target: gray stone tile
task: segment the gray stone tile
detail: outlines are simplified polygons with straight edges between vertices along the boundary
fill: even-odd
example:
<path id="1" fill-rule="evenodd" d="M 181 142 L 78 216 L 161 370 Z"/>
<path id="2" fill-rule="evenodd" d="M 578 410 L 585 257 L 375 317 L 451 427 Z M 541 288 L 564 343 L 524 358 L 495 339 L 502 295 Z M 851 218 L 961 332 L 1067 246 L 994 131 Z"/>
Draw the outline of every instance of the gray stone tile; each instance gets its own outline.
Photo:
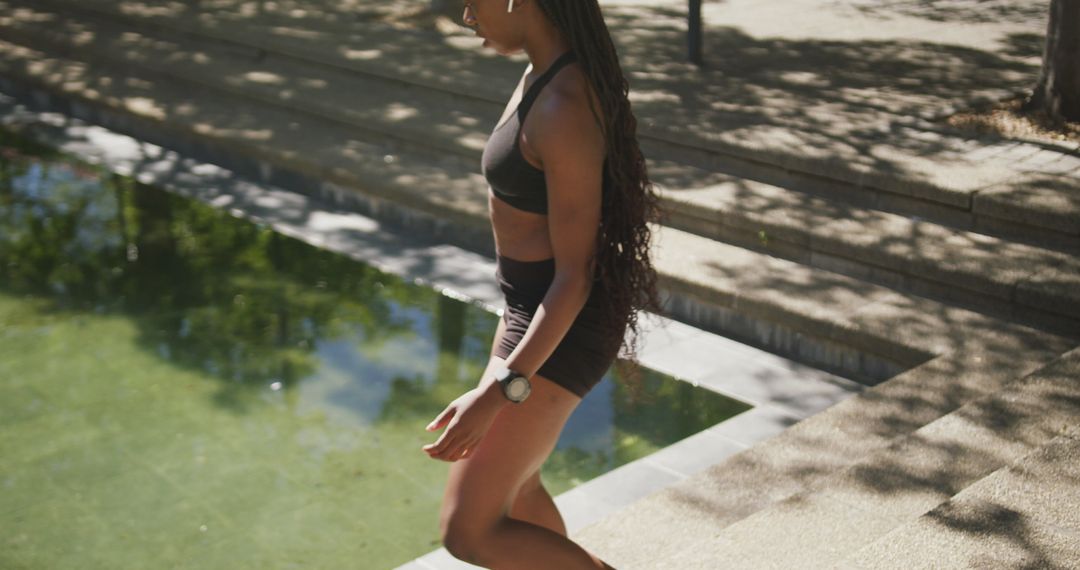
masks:
<path id="1" fill-rule="evenodd" d="M 968 152 L 963 155 L 966 160 L 975 163 L 993 158 L 1003 153 L 1011 148 L 1019 145 L 1020 143 L 1011 142 L 1009 143 L 983 144 L 974 150 Z"/>
<path id="2" fill-rule="evenodd" d="M 568 533 L 571 534 L 609 516 L 619 509 L 604 501 L 580 486 L 561 494 L 554 499 L 566 526 Z"/>
<path id="3" fill-rule="evenodd" d="M 1044 167 L 1069 156 L 1059 151 L 1044 149 L 1040 149 L 1035 153 L 1021 160 L 1019 166 L 1026 170 L 1040 171 Z"/>
<path id="4" fill-rule="evenodd" d="M 1016 296 L 1017 301 L 1025 305 L 1080 319 L 1080 260 L 1070 260 L 1057 267 L 1045 269 L 1025 279 L 1017 285 Z"/>
<path id="5" fill-rule="evenodd" d="M 482 570 L 482 568 L 462 561 L 454 557 L 444 548 L 440 548 L 428 554 L 415 560 L 426 570 Z"/>
<path id="6" fill-rule="evenodd" d="M 1067 175 L 1053 175 L 1035 172 L 1025 174 L 1014 180 L 992 186 L 980 191 L 974 196 L 972 209 L 975 213 L 998 217 L 1044 227 L 1075 235 L 1080 233 L 1080 181 Z"/>
<path id="7" fill-rule="evenodd" d="M 649 366 L 659 371 L 690 382 L 699 382 L 711 370 L 726 363 L 739 362 L 747 362 L 747 366 L 754 366 L 750 352 L 742 349 L 742 345 L 712 334 L 698 334 L 681 338 L 653 350 L 649 350 L 643 357 L 643 363 L 646 357 Z"/>
<path id="8" fill-rule="evenodd" d="M 1027 160 L 1041 152 L 1045 152 L 1040 146 L 1022 142 L 1012 146 L 999 155 L 995 157 L 995 162 L 1007 162 L 1020 163 Z"/>
<path id="9" fill-rule="evenodd" d="M 688 477 L 724 460 L 748 447 L 713 431 L 704 430 L 643 458 L 646 462 L 680 474 Z"/>
<path id="10" fill-rule="evenodd" d="M 1080 167 L 1080 157 L 1073 155 L 1061 155 L 1058 160 L 1039 166 L 1037 170 L 1039 172 L 1049 174 L 1065 174 L 1077 171 Z"/>
<path id="11" fill-rule="evenodd" d="M 714 434 L 723 436 L 741 445 L 750 446 L 776 436 L 802 419 L 788 411 L 772 406 L 758 406 L 707 430 Z"/>
<path id="12" fill-rule="evenodd" d="M 420 559 L 416 559 L 412 561 L 397 567 L 393 570 L 437 570 L 436 568 L 424 562 Z"/>
<path id="13" fill-rule="evenodd" d="M 609 513 L 683 479 L 682 475 L 661 467 L 647 463 L 643 460 L 637 460 L 590 480 L 575 488 L 578 492 L 587 494 L 590 501 L 606 506 Z"/>
<path id="14" fill-rule="evenodd" d="M 732 360 L 703 375 L 697 380 L 701 385 L 755 405 L 769 405 L 783 408 L 800 417 L 807 417 L 861 391 L 863 386 L 855 382 L 789 361 L 772 363 L 764 360 Z"/>
<path id="15" fill-rule="evenodd" d="M 638 319 L 642 335 L 642 351 L 639 358 L 644 362 L 665 347 L 686 340 L 708 334 L 695 327 L 662 316 L 649 313 L 639 313 Z"/>

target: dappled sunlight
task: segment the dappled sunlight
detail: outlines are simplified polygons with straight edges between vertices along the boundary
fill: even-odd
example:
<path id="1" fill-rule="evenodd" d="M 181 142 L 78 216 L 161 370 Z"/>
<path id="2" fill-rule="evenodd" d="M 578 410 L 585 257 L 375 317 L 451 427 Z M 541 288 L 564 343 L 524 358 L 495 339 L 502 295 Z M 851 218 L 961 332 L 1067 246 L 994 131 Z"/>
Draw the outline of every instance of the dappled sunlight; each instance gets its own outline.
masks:
<path id="1" fill-rule="evenodd" d="M 1032 0 L 1021 2 L 994 0 L 989 1 L 981 0 L 832 0 L 832 4 L 852 9 L 872 17 L 893 17 L 902 16 L 926 19 L 931 21 L 975 23 L 1014 23 L 1038 25 L 1044 23 L 1049 0 Z"/>
<path id="2" fill-rule="evenodd" d="M 262 71 L 250 71 L 241 75 L 242 79 L 256 83 L 271 85 L 280 85 L 287 82 L 288 78 L 282 76 L 274 73 Z M 325 82 L 319 81 L 308 83 L 309 86 L 325 86 Z"/>
<path id="3" fill-rule="evenodd" d="M 268 31 L 275 36 L 316 41 L 323 40 L 323 41 L 332 39 L 332 37 L 324 33 L 319 32 L 302 28 L 293 28 L 278 26 L 272 26 Z"/>
<path id="4" fill-rule="evenodd" d="M 675 2 L 648 3 L 604 1 L 604 9 L 631 86 L 631 95 L 644 140 L 652 136 L 690 138 L 703 146 L 749 145 L 766 153 L 787 153 L 793 148 L 804 148 L 804 159 L 824 161 L 849 170 L 894 173 L 918 179 L 926 177 L 925 168 L 900 157 L 906 153 L 917 155 L 938 151 L 943 143 L 891 136 L 896 127 L 929 108 L 942 107 L 978 94 L 986 84 L 1001 92 L 1031 83 L 1038 70 L 1013 42 L 1003 52 L 898 35 L 894 40 L 827 39 L 772 35 L 756 24 L 725 25 L 723 5 L 706 10 L 706 63 L 700 68 L 685 61 L 685 7 Z M 232 86 L 271 85 L 265 78 L 278 74 L 273 84 L 283 90 L 268 96 L 290 101 L 305 100 L 339 109 L 366 125 L 368 113 L 390 124 L 439 129 L 465 153 L 479 151 L 498 115 L 496 104 L 506 101 L 526 60 L 522 54 L 506 58 L 481 49 L 479 40 L 466 27 L 410 29 L 380 22 L 391 14 L 412 9 L 408 2 L 317 3 L 312 0 L 272 2 L 223 1 L 188 4 L 149 1 L 109 3 L 96 0 L 92 9 L 115 10 L 216 35 L 229 28 L 237 38 L 271 38 L 284 49 L 310 57 L 326 54 L 323 63 L 353 69 L 351 80 L 363 85 L 366 72 L 452 90 L 467 89 L 473 99 L 448 100 L 445 109 L 457 109 L 480 122 L 469 126 L 451 117 L 431 115 L 430 105 L 413 105 L 418 112 L 407 116 L 386 102 L 338 104 L 339 92 L 359 92 L 281 60 L 271 69 L 226 73 Z M 993 25 L 975 18 L 971 25 L 985 25 L 994 36 L 1014 37 L 1032 22 L 1015 18 Z M 839 3 L 822 9 L 826 19 L 876 17 L 852 12 L 867 6 Z M 126 50 L 150 57 L 151 42 L 132 39 Z M 191 58 L 208 71 L 215 67 L 214 56 Z M 904 147 L 876 148 L 884 140 Z"/>
<path id="5" fill-rule="evenodd" d="M 116 2 L 118 11 L 124 14 L 135 16 L 148 17 L 176 17 L 191 10 L 191 5 L 189 2 L 171 1 L 136 2 L 126 1 Z"/>
<path id="6" fill-rule="evenodd" d="M 368 60 L 375 60 L 383 56 L 384 54 L 383 50 L 377 49 L 356 49 L 344 47 L 339 47 L 338 51 L 342 56 L 348 60 L 359 60 L 363 61 Z"/>
<path id="7" fill-rule="evenodd" d="M 123 103 L 125 108 L 130 111 L 139 115 L 159 119 L 164 119 L 166 115 L 166 110 L 159 105 L 152 99 L 144 97 L 130 97 L 124 99 Z M 197 123 L 194 126 L 197 130 L 204 129 L 199 132 L 209 132 L 212 126 L 204 123 Z M 216 132 L 224 132 L 223 130 L 217 129 Z"/>

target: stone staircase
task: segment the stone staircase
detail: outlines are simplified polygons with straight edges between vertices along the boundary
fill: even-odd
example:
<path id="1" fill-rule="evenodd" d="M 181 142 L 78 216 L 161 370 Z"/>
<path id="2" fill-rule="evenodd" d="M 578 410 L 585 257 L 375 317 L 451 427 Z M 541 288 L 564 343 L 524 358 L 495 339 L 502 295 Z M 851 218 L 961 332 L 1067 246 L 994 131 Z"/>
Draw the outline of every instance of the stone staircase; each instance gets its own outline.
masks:
<path id="1" fill-rule="evenodd" d="M 952 555 L 953 564 L 943 565 L 930 553 L 913 556 L 922 546 L 911 542 L 915 536 L 943 551 L 963 536 L 936 536 L 927 530 L 928 522 L 962 515 L 950 514 L 978 499 L 983 509 L 1006 497 L 998 509 L 1030 512 L 1032 530 L 1049 530 L 1073 522 L 1073 533 L 1079 520 L 1074 512 L 1057 519 L 1045 507 L 1047 492 L 1073 489 L 1060 498 L 1076 506 L 1076 481 L 1051 482 L 1045 489 L 1032 489 L 1042 481 L 1023 483 L 1001 472 L 1025 468 L 1030 455 L 1047 454 L 1047 447 L 1071 446 L 1074 452 L 1078 442 L 1065 435 L 1080 424 L 1080 398 L 1076 398 L 1080 366 L 1080 349 L 1029 376 L 1008 382 L 992 393 L 976 399 L 900 438 L 820 477 L 806 487 L 705 537 L 695 533 L 696 542 L 651 553 L 651 568 L 713 568 L 748 565 L 756 568 L 913 567 L 979 567 L 977 553 L 966 548 L 962 556 Z M 1078 549 L 1063 557 L 1055 555 L 1052 560 L 1080 563 Z M 1058 468 L 1075 473 L 1077 467 L 1060 458 Z M 1044 501 L 1030 504 L 1028 496 L 1042 497 Z M 1063 543 L 1051 540 L 1051 548 L 1061 548 Z M 1078 537 L 1074 536 L 1066 544 L 1076 545 Z M 996 530 L 1007 534 L 1007 524 Z M 983 523 L 993 529 L 992 520 Z"/>
<path id="2" fill-rule="evenodd" d="M 1075 501 L 1066 499 L 1080 494 L 1077 482 L 1080 478 L 1080 443 L 1073 429 L 1069 434 L 1056 437 L 1015 463 L 997 470 L 915 520 L 910 522 L 855 552 L 843 561 L 844 567 L 881 569 L 898 568 L 911 569 L 972 566 L 979 567 L 1075 568 L 1080 545 L 1075 536 L 1080 527 Z"/>
<path id="3" fill-rule="evenodd" d="M 918 566 L 915 549 L 894 550 L 957 517 L 1001 516 L 984 508 L 994 481 L 1015 479 L 1016 461 L 1076 447 L 1057 425 L 1077 425 L 1077 352 L 1061 357 L 1080 342 L 1080 162 L 1076 147 L 964 139 L 927 123 L 875 109 L 848 121 L 857 127 L 843 133 L 857 155 L 812 146 L 819 134 L 802 125 L 764 135 L 732 137 L 663 121 L 664 115 L 639 114 L 642 145 L 670 216 L 656 231 L 655 261 L 671 316 L 858 380 L 873 387 L 677 485 L 663 489 L 574 536 L 620 568 Z M 479 155 L 523 64 L 480 56 L 415 32 L 386 29 L 333 12 L 295 22 L 277 13 L 240 18 L 226 6 L 195 8 L 153 0 L 119 3 L 101 0 L 0 0 L 0 89 L 39 107 L 54 109 L 234 170 L 260 181 L 325 198 L 412 233 L 494 255 Z M 1076 539 L 1076 527 L 1046 531 Z"/>

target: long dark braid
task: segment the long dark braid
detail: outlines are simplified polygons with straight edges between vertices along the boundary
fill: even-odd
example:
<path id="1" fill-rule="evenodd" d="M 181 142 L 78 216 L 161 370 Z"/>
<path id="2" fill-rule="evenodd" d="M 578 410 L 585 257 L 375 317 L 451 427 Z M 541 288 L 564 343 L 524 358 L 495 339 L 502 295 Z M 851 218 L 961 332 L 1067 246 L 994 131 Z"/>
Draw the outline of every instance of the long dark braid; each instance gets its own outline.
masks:
<path id="1" fill-rule="evenodd" d="M 639 336 L 637 310 L 663 313 L 657 289 L 657 275 L 650 258 L 651 233 L 648 222 L 660 223 L 665 213 L 661 210 L 659 198 L 648 176 L 645 159 L 639 147 L 636 131 L 637 122 L 628 97 L 629 86 L 620 66 L 615 48 L 597 0 L 536 0 L 539 7 L 570 45 L 602 106 L 600 117 L 607 145 L 602 202 L 602 217 L 596 250 L 597 286 L 603 287 L 607 301 L 604 311 L 606 326 L 605 346 L 620 345 L 622 359 L 616 362 L 616 368 L 631 387 L 640 388 L 639 364 L 636 359 Z"/>

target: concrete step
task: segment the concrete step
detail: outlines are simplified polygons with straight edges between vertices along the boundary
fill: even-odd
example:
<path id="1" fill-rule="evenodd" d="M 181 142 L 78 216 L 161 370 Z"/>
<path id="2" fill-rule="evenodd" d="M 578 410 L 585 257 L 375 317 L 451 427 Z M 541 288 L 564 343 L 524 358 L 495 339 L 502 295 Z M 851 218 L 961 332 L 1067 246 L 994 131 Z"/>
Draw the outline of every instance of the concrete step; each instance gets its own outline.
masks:
<path id="1" fill-rule="evenodd" d="M 226 93 L 194 98 L 189 96 L 197 87 L 168 78 L 132 78 L 127 71 L 104 64 L 57 59 L 21 46 L 0 42 L 0 87 L 21 98 L 208 161 L 219 163 L 252 179 L 327 198 L 393 226 L 493 256 L 494 252 L 481 175 L 445 154 L 426 155 L 411 148 L 404 150 L 394 141 L 370 142 L 338 122 L 311 117 L 301 123 L 293 113 L 270 107 L 254 107 Z M 1001 326 L 995 319 L 854 279 L 718 242 L 672 228 L 656 227 L 656 263 L 672 316 L 861 381 L 871 385 L 948 350 L 961 339 L 956 326 L 989 331 Z"/>
<path id="2" fill-rule="evenodd" d="M 710 171 L 660 158 L 648 165 L 671 214 L 668 223 L 673 227 L 873 282 L 1063 333 L 1080 330 L 1080 262 L 1074 256 L 936 224 L 919 219 L 846 204 L 762 182 Z M 47 51 L 129 66 L 133 74 L 161 74 L 301 114 L 298 119 L 313 115 L 356 127 L 355 134 L 425 153 L 436 151 L 462 157 L 464 168 L 477 169 L 481 149 L 500 106 L 489 102 L 332 67 L 318 67 L 290 58 L 265 58 L 256 63 L 257 51 L 219 43 L 198 42 L 175 32 L 160 29 L 152 36 L 103 18 L 72 18 L 35 5 L 21 5 L 26 16 L 0 30 L 0 36 Z"/>
<path id="3" fill-rule="evenodd" d="M 398 143 L 464 157 L 479 164 L 481 150 L 502 106 L 470 97 L 440 92 L 395 80 L 336 67 L 314 65 L 309 61 L 286 57 L 272 57 L 254 46 L 212 41 L 164 28 L 141 29 L 129 23 L 93 12 L 71 15 L 60 6 L 17 0 L 3 0 L 0 7 L 23 14 L 24 18 L 12 18 L 0 27 L 0 38 L 62 57 L 74 57 L 86 62 L 111 64 L 136 76 L 149 74 L 187 81 L 211 92 L 225 92 L 258 103 L 341 122 L 374 140 L 391 139 Z"/>
<path id="4" fill-rule="evenodd" d="M 774 136 L 711 139 L 704 133 L 685 132 L 643 112 L 639 131 L 648 155 L 660 158 L 677 157 L 709 170 L 737 171 L 740 177 L 756 172 L 763 180 L 802 190 L 823 191 L 855 200 L 857 205 L 921 217 L 954 226 L 1076 252 L 1080 245 L 1080 156 L 1068 156 L 1076 149 L 1041 150 L 1036 146 L 1011 142 L 992 144 L 929 131 L 898 115 L 891 118 L 882 109 L 880 131 L 870 126 L 853 133 L 847 143 L 877 156 L 866 164 L 837 155 L 814 153 L 812 141 L 821 133 L 802 132 L 795 125 Z M 126 10 L 104 0 L 75 3 L 68 0 L 41 0 L 36 6 L 62 6 L 65 13 L 100 14 L 145 32 L 179 31 L 206 45 L 217 43 L 278 58 L 293 58 L 315 67 L 334 67 L 433 89 L 444 95 L 452 93 L 502 106 L 520 73 L 520 66 L 464 52 L 476 42 L 466 36 L 437 39 L 424 34 L 356 23 L 347 10 L 317 18 L 313 14 L 246 13 L 244 8 L 224 4 L 216 8 L 176 7 L 150 1 L 140 10 Z M 400 57 L 375 57 L 408 48 L 411 57 L 435 61 L 430 65 L 403 64 Z M 409 108 L 399 108 L 398 116 L 409 113 Z M 899 135 L 901 140 L 890 142 L 890 135 Z"/>
<path id="5" fill-rule="evenodd" d="M 469 244 L 479 251 L 492 250 L 490 227 L 480 227 L 486 210 L 483 196 L 476 194 L 483 177 L 464 167 L 460 160 L 439 152 L 426 152 L 391 139 L 372 139 L 358 135 L 352 127 L 314 116 L 298 117 L 295 113 L 270 106 L 252 106 L 249 99 L 209 92 L 203 87 L 160 75 L 133 76 L 128 69 L 107 63 L 55 57 L 40 51 L 0 40 L 0 79 L 5 90 L 43 108 L 53 106 L 77 116 L 93 114 L 102 122 L 116 123 L 119 131 L 172 148 L 189 146 L 192 155 L 204 154 L 224 160 L 237 160 L 236 170 L 254 178 L 311 193 L 334 191 L 334 184 L 349 185 L 353 190 L 341 197 L 357 201 L 354 206 L 387 209 L 386 216 L 414 211 L 416 220 L 397 219 L 397 225 L 430 224 L 429 232 L 455 243 Z M 332 190 L 321 187 L 327 181 Z"/>
<path id="6" fill-rule="evenodd" d="M 836 568 L 893 569 L 911 570 L 945 568 L 1080 568 L 1080 518 L 1076 498 L 1080 496 L 1080 431 L 1072 427 L 1022 459 L 991 474 L 912 522 L 902 526 L 844 559 Z"/>
<path id="7" fill-rule="evenodd" d="M 651 541 L 666 547 L 635 559 L 629 556 L 612 561 L 620 568 L 699 569 L 724 567 L 747 568 L 820 568 L 847 567 L 844 563 L 852 554 L 868 568 L 879 568 L 874 564 L 900 552 L 891 532 L 935 514 L 950 498 L 964 496 L 969 486 L 977 496 L 989 485 L 984 479 L 1006 466 L 1013 465 L 1070 429 L 1080 428 L 1080 349 L 1076 349 L 1027 376 L 1011 381 L 929 423 L 905 436 L 895 429 L 898 438 L 843 467 L 810 459 L 812 465 L 788 465 L 783 468 L 809 470 L 814 463 L 821 476 L 812 484 L 733 523 L 688 543 L 685 529 L 668 529 L 650 520 Z M 625 522 L 605 522 L 609 528 L 587 529 L 588 536 L 610 535 L 615 525 L 625 532 Z M 823 444 L 822 454 L 829 454 L 828 446 L 844 445 L 835 436 Z M 913 554 L 906 552 L 905 567 Z M 800 454 L 805 462 L 813 455 Z M 607 521 L 623 518 L 617 513 Z M 732 495 L 746 490 L 727 490 Z M 818 416 L 829 416 L 831 408 Z M 908 549 L 918 544 L 909 540 Z"/>

